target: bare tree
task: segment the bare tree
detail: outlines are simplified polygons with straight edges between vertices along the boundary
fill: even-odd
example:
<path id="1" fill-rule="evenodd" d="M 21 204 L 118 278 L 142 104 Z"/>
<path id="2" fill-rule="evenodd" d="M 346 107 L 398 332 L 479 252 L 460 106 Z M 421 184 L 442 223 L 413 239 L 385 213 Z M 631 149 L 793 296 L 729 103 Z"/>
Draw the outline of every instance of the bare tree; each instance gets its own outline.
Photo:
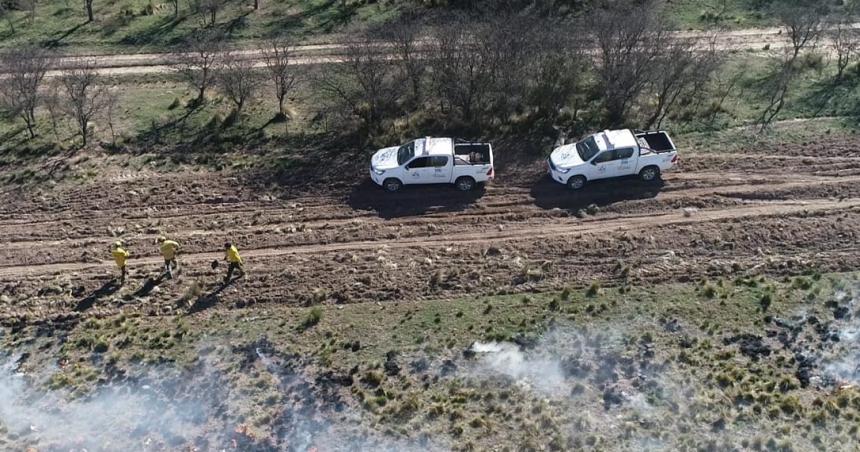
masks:
<path id="1" fill-rule="evenodd" d="M 770 81 L 770 93 L 768 97 L 767 104 L 759 117 L 760 130 L 764 131 L 773 121 L 783 108 L 792 82 L 799 71 L 797 61 L 803 50 L 813 46 L 824 30 L 824 18 L 826 12 L 819 3 L 813 0 L 793 0 L 776 5 L 774 12 L 785 30 L 790 46 L 786 51 L 775 74 Z"/>
<path id="2" fill-rule="evenodd" d="M 26 46 L 8 50 L 0 55 L 0 67 L 5 74 L 5 79 L 0 86 L 0 101 L 4 110 L 10 115 L 20 117 L 25 123 L 31 138 L 35 137 L 35 131 L 36 119 L 35 112 L 39 102 L 39 88 L 47 72 L 51 66 L 52 58 L 48 51 L 34 46 Z"/>
<path id="3" fill-rule="evenodd" d="M 706 83 L 719 65 L 715 43 L 712 38 L 711 44 L 707 50 L 698 50 L 693 42 L 681 40 L 675 40 L 663 47 L 654 63 L 661 68 L 652 77 L 653 94 L 656 101 L 653 111 L 645 122 L 645 128 L 660 127 L 663 121 L 670 110 L 682 96 L 694 97 L 701 95 Z"/>
<path id="4" fill-rule="evenodd" d="M 398 70 L 398 74 L 403 83 L 408 84 L 411 90 L 411 102 L 413 106 L 419 105 L 422 98 L 422 81 L 426 67 L 424 59 L 420 56 L 419 45 L 420 34 L 423 30 L 418 21 L 406 20 L 386 27 L 383 31 L 383 39 L 391 44 L 394 56 L 396 57 L 394 63 Z"/>
<path id="5" fill-rule="evenodd" d="M 841 80 L 845 70 L 857 53 L 860 43 L 860 31 L 853 27 L 849 21 L 844 19 L 837 21 L 833 28 L 827 31 L 827 36 L 831 39 L 836 57 L 836 68 L 837 70 L 836 79 Z"/>
<path id="6" fill-rule="evenodd" d="M 205 101 L 205 92 L 214 83 L 214 73 L 219 63 L 222 44 L 220 36 L 212 32 L 198 31 L 187 40 L 182 53 L 177 54 L 179 62 L 175 70 L 198 92 L 197 103 Z"/>
<path id="7" fill-rule="evenodd" d="M 88 22 L 93 22 L 94 20 L 93 4 L 93 0 L 84 0 L 85 2 L 85 8 L 87 16 Z"/>
<path id="8" fill-rule="evenodd" d="M 217 82 L 224 95 L 235 105 L 237 118 L 239 117 L 245 105 L 252 100 L 256 92 L 258 85 L 256 74 L 253 61 L 235 53 L 228 53 L 223 57 L 223 61 L 216 73 Z"/>
<path id="9" fill-rule="evenodd" d="M 532 66 L 537 48 L 537 31 L 546 24 L 546 19 L 530 15 L 505 13 L 496 15 L 487 22 L 488 26 L 478 27 L 477 41 L 478 55 L 487 62 L 487 71 L 491 92 L 486 98 L 491 112 L 498 119 L 507 120 L 512 112 L 521 108 L 527 92 L 528 85 L 534 74 Z"/>
<path id="10" fill-rule="evenodd" d="M 225 4 L 225 0 L 194 0 L 194 8 L 202 17 L 205 24 L 210 27 L 215 25 L 217 21 L 217 16 Z"/>
<path id="11" fill-rule="evenodd" d="M 536 34 L 536 44 L 530 65 L 534 70 L 534 76 L 529 78 L 534 82 L 530 88 L 530 103 L 536 107 L 541 118 L 553 125 L 564 109 L 569 108 L 575 121 L 584 102 L 586 75 L 590 59 L 586 57 L 585 47 L 570 27 L 546 27 Z"/>
<path id="12" fill-rule="evenodd" d="M 37 4 L 38 0 L 22 0 L 22 4 L 24 9 L 28 14 L 28 19 L 30 26 L 34 23 L 36 16 Z"/>
<path id="13" fill-rule="evenodd" d="M 298 81 L 298 75 L 291 63 L 293 56 L 291 46 L 291 41 L 284 37 L 271 39 L 259 48 L 261 54 L 262 54 L 269 80 L 273 85 L 276 97 L 278 101 L 278 115 L 285 120 L 285 124 L 288 124 L 287 119 L 289 119 L 285 108 L 285 102 L 288 95 L 292 92 Z"/>
<path id="14" fill-rule="evenodd" d="M 82 146 L 87 146 L 90 133 L 90 122 L 103 111 L 108 100 L 107 88 L 101 81 L 92 62 L 88 62 L 78 68 L 65 70 L 59 78 L 65 100 L 63 106 L 65 113 L 73 119 L 82 138 Z"/>
<path id="15" fill-rule="evenodd" d="M 621 126 L 627 119 L 628 111 L 633 102 L 650 82 L 653 74 L 661 69 L 654 64 L 666 43 L 668 35 L 661 19 L 663 13 L 655 1 L 635 2 L 631 0 L 616 1 L 607 0 L 585 19 L 585 25 L 596 49 L 596 69 L 608 122 L 612 126 Z"/>
<path id="16" fill-rule="evenodd" d="M 116 134 L 115 130 L 116 114 L 115 114 L 119 104 L 119 97 L 117 92 L 109 89 L 105 89 L 104 94 L 104 104 L 103 113 L 105 121 L 109 128 L 111 135 L 111 144 L 115 146 L 116 144 Z"/>
<path id="17" fill-rule="evenodd" d="M 433 44 L 430 50 L 430 58 L 434 69 L 432 73 L 433 88 L 438 99 L 443 112 L 450 107 L 457 109 L 464 122 L 471 123 L 480 120 L 479 116 L 485 105 L 490 88 L 492 63 L 489 56 L 484 51 L 486 47 L 476 46 L 475 42 L 480 41 L 479 36 L 481 24 L 467 24 L 457 20 L 451 20 L 434 31 Z"/>
<path id="18" fill-rule="evenodd" d="M 369 35 L 364 35 L 346 44 L 345 61 L 339 64 L 322 67 L 315 77 L 315 83 L 319 91 L 337 104 L 340 110 L 360 119 L 365 137 L 368 138 L 377 133 L 382 122 L 392 110 L 398 93 L 393 80 L 391 66 L 387 55 L 380 51 L 378 43 Z"/>
<path id="19" fill-rule="evenodd" d="M 60 143 L 59 126 L 64 114 L 63 110 L 64 104 L 60 91 L 61 87 L 59 82 L 55 80 L 55 81 L 49 84 L 46 91 L 43 95 L 43 102 L 47 111 L 48 111 L 53 133 L 57 143 Z"/>

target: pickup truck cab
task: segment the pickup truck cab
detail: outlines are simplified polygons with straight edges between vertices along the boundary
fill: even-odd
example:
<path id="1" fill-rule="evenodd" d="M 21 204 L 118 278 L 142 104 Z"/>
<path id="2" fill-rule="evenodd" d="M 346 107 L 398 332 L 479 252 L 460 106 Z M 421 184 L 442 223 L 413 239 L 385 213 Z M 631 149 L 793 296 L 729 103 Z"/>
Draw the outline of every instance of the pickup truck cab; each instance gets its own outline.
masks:
<path id="1" fill-rule="evenodd" d="M 551 178 L 555 181 L 566 185 L 573 190 L 581 189 L 588 181 L 593 180 L 635 175 L 639 175 L 642 180 L 650 182 L 659 179 L 662 172 L 671 169 L 679 160 L 675 146 L 668 134 L 664 131 L 638 132 L 627 129 L 621 130 L 607 130 L 590 135 L 578 142 L 561 146 L 553 150 L 547 161 Z"/>
<path id="2" fill-rule="evenodd" d="M 373 181 L 389 192 L 397 192 L 405 185 L 450 183 L 462 191 L 470 191 L 479 184 L 493 179 L 494 175 L 492 146 L 488 143 L 473 143 L 447 138 L 437 138 L 427 137 L 414 140 L 400 146 L 390 147 L 378 150 L 371 159 L 370 176 Z"/>

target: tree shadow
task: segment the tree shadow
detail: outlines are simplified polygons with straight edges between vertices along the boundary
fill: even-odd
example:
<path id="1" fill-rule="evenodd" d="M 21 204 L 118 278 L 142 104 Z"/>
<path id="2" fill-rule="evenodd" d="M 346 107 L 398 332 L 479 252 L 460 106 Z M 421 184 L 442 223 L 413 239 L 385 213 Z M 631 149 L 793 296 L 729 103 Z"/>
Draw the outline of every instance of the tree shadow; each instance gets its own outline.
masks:
<path id="1" fill-rule="evenodd" d="M 49 39 L 43 42 L 43 47 L 54 48 L 59 47 L 62 43 L 63 39 L 64 40 L 89 23 L 90 22 L 83 22 L 78 24 L 63 32 L 59 36 L 55 38 Z"/>
<path id="2" fill-rule="evenodd" d="M 4 143 L 8 142 L 19 135 L 26 132 L 26 126 L 20 126 L 18 127 L 14 127 L 6 132 L 0 136 L 0 142 Z"/>
<path id="3" fill-rule="evenodd" d="M 840 80 L 834 77 L 816 81 L 804 95 L 797 100 L 797 104 L 807 110 L 811 116 L 818 116 L 830 114 L 838 115 L 842 114 L 857 115 L 860 111 L 855 96 L 852 96 L 853 91 L 857 88 L 858 82 L 857 78 L 851 73 L 846 72 Z M 830 112 L 826 112 L 829 108 Z"/>
<path id="4" fill-rule="evenodd" d="M 248 27 L 247 21 L 247 17 L 251 14 L 251 11 L 246 11 L 238 16 L 233 18 L 226 23 L 223 27 L 225 33 L 231 35 L 235 32 Z"/>
<path id="5" fill-rule="evenodd" d="M 462 211 L 473 205 L 485 194 L 485 188 L 479 184 L 474 190 L 467 192 L 458 191 L 453 185 L 445 184 L 421 185 L 408 185 L 403 187 L 399 193 L 388 193 L 369 179 L 365 179 L 362 183 L 356 185 L 350 193 L 347 202 L 352 209 L 359 210 L 369 210 L 375 212 L 380 218 L 389 219 L 433 213 L 441 213 Z"/>
<path id="6" fill-rule="evenodd" d="M 149 128 L 141 132 L 134 137 L 134 142 L 142 147 L 142 149 L 148 149 L 153 146 L 169 144 L 164 140 L 172 135 L 185 136 L 187 130 L 186 123 L 189 118 L 196 113 L 202 110 L 203 106 L 199 104 L 195 103 L 186 108 L 184 113 L 180 116 L 161 123 L 157 123 L 153 121 Z M 208 130 L 199 130 L 194 135 L 194 141 L 197 141 L 199 136 L 210 134 Z M 180 152 L 184 152 L 184 147 L 182 150 L 176 149 Z M 175 147 L 180 148 L 181 144 Z"/>
<path id="7" fill-rule="evenodd" d="M 95 290 L 87 296 L 79 301 L 73 311 L 80 312 L 88 310 L 93 307 L 98 300 L 104 297 L 112 295 L 118 291 L 121 286 L 119 284 L 116 280 L 111 279 Z"/>
<path id="8" fill-rule="evenodd" d="M 561 209 L 576 212 L 591 205 L 595 205 L 599 207 L 610 205 L 619 202 L 635 200 L 652 199 L 656 197 L 665 185 L 665 181 L 644 182 L 636 176 L 621 178 L 590 181 L 581 190 L 573 191 L 561 184 L 554 181 L 548 176 L 544 176 L 532 185 L 531 194 L 536 206 L 545 209 Z"/>
<path id="9" fill-rule="evenodd" d="M 169 45 L 177 45 L 183 42 L 191 32 L 186 33 L 173 36 L 166 40 L 164 38 L 174 32 L 176 28 L 188 19 L 188 15 L 183 15 L 176 17 L 165 17 L 145 28 L 123 37 L 118 42 L 124 45 L 152 45 L 156 44 Z"/>

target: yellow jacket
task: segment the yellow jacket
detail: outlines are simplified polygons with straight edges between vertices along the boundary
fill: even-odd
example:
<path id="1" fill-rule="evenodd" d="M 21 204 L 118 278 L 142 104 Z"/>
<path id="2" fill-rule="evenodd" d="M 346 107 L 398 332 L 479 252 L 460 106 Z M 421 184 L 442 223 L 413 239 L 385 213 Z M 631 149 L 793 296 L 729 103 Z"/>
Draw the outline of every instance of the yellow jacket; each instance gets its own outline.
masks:
<path id="1" fill-rule="evenodd" d="M 180 246 L 177 242 L 170 240 L 166 240 L 161 243 L 160 250 L 165 260 L 171 260 L 175 258 L 175 253 L 179 250 Z"/>
<path id="2" fill-rule="evenodd" d="M 235 246 L 231 246 L 226 252 L 226 260 L 232 263 L 242 263 L 242 260 L 236 247 Z"/>
<path id="3" fill-rule="evenodd" d="M 112 251 L 112 255 L 118 267 L 121 268 L 125 266 L 130 253 L 121 247 L 117 247 Z"/>

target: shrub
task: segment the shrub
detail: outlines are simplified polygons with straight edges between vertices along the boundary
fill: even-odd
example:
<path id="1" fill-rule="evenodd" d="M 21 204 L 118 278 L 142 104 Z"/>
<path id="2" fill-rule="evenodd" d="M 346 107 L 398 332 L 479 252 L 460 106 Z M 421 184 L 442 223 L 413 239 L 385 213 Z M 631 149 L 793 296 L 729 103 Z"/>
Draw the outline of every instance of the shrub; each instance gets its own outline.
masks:
<path id="1" fill-rule="evenodd" d="M 378 371 L 369 371 L 366 372 L 362 381 L 369 386 L 374 388 L 379 386 L 382 382 L 384 377 L 382 373 Z"/>
<path id="2" fill-rule="evenodd" d="M 570 299 L 571 292 L 570 288 L 566 287 L 565 287 L 562 291 L 560 295 L 560 299 L 564 301 L 566 301 Z"/>
<path id="3" fill-rule="evenodd" d="M 706 298 L 713 298 L 717 295 L 717 291 L 715 287 L 709 284 L 703 288 L 702 293 Z"/>
<path id="4" fill-rule="evenodd" d="M 306 330 L 316 325 L 321 321 L 323 314 L 322 310 L 318 307 L 315 307 L 310 310 L 300 326 L 300 330 Z"/>
<path id="5" fill-rule="evenodd" d="M 593 282 L 589 287 L 586 292 L 586 296 L 589 297 L 594 297 L 598 295 L 599 295 L 601 287 L 599 283 L 597 282 Z"/>

